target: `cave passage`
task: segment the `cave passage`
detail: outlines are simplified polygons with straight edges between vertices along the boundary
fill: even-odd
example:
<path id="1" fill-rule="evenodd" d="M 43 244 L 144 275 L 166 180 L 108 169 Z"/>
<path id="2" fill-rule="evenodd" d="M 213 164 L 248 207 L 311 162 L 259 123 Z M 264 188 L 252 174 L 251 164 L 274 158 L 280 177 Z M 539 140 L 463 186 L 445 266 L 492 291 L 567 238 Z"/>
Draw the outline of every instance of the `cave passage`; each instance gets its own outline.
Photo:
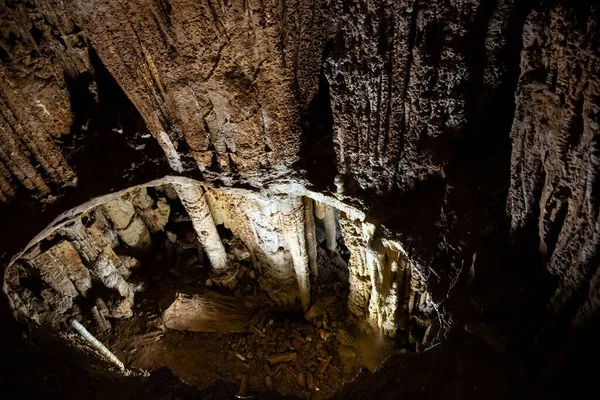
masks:
<path id="1" fill-rule="evenodd" d="M 85 208 L 81 213 L 57 224 L 15 260 L 5 272 L 5 289 L 16 317 L 31 327 L 64 335 L 76 346 L 84 346 L 68 328 L 72 319 L 79 321 L 131 369 L 138 372 L 167 367 L 187 383 L 203 387 L 218 378 L 239 382 L 240 395 L 268 390 L 305 397 L 316 393 L 327 398 L 355 376 L 362 366 L 374 370 L 393 352 L 420 351 L 434 342 L 435 308 L 422 279 L 396 242 L 374 237 L 374 228 L 353 215 L 351 209 L 339 210 L 322 196 L 317 200 L 305 195 L 253 192 L 248 190 L 210 187 L 187 182 L 135 187 Z"/>

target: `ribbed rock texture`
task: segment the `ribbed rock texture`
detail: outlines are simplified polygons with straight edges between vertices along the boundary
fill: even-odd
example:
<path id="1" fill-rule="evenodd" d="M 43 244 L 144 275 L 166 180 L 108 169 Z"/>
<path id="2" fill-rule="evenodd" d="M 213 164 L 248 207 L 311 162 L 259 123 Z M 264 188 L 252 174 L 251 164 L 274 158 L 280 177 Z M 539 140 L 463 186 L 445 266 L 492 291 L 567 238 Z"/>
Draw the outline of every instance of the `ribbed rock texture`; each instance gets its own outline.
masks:
<path id="1" fill-rule="evenodd" d="M 86 304 L 107 304 L 105 315 L 114 318 L 131 317 L 135 291 L 148 285 L 150 271 L 163 271 L 180 278 L 186 266 L 195 265 L 190 282 L 198 282 L 200 276 L 209 276 L 211 284 L 234 291 L 246 267 L 252 270 L 251 276 L 270 299 L 270 306 L 275 310 L 313 310 L 321 300 L 311 296 L 311 285 L 319 274 L 331 274 L 331 262 L 338 278 L 329 284 L 349 288 L 347 308 L 358 326 L 393 337 L 400 331 L 411 333 L 411 340 L 426 345 L 424 330 L 431 332 L 429 339 L 435 338 L 440 324 L 429 330 L 436 317 L 436 311 L 420 272 L 413 266 L 399 243 L 375 236 L 375 226 L 363 221 L 361 213 L 348 207 L 341 211 L 335 208 L 336 201 L 321 195 L 315 206 L 312 198 L 298 194 L 284 194 L 276 190 L 260 192 L 204 186 L 192 181 L 169 178 L 175 182 L 150 188 L 134 188 L 118 196 L 112 195 L 104 203 L 95 206 L 49 230 L 6 270 L 4 290 L 18 319 L 56 328 L 70 318 L 89 314 Z M 173 248 L 179 236 L 170 231 L 182 220 L 189 221 L 194 233 L 185 235 L 186 248 L 199 252 L 184 263 L 179 256 L 164 259 L 160 249 Z M 163 194 L 169 195 L 170 207 L 186 210 L 184 214 L 169 219 L 150 235 L 149 228 L 156 227 L 156 218 L 141 219 L 140 215 L 162 214 L 159 204 L 168 203 Z M 183 304 L 181 321 L 177 313 L 164 314 L 165 320 L 173 319 L 175 325 L 184 326 L 192 312 L 187 306 L 200 310 L 204 306 L 201 299 Z M 346 250 L 346 242 L 351 255 L 348 265 L 340 254 Z M 319 255 L 311 268 L 308 254 L 314 252 Z M 245 260 L 250 262 L 244 267 L 239 263 Z M 149 252 L 155 261 L 149 261 Z"/>
<path id="2" fill-rule="evenodd" d="M 96 148 L 84 149 L 95 133 L 108 142 L 109 132 L 92 132 L 107 74 L 133 105 L 154 141 L 146 148 L 132 145 L 140 155 L 158 144 L 173 172 L 227 185 L 260 187 L 276 180 L 294 180 L 325 191 L 333 191 L 335 175 L 343 201 L 361 205 L 374 232 L 342 222 L 359 247 L 384 237 L 396 244 L 390 247 L 382 243 L 391 259 L 373 262 L 399 274 L 404 255 L 426 283 L 447 324 L 477 315 L 480 319 L 517 312 L 537 317 L 541 326 L 548 322 L 536 304 L 550 305 L 552 328 L 584 327 L 596 318 L 599 246 L 598 215 L 598 55 L 598 5 L 594 2 L 479 0 L 450 1 L 328 0 L 303 1 L 207 0 L 93 0 L 7 0 L 0 2 L 0 203 L 0 211 L 14 222 L 15 203 L 31 204 L 33 215 L 18 207 L 24 219 L 31 215 L 52 218 L 40 211 L 49 203 L 54 214 L 88 200 L 84 186 L 107 192 L 124 188 L 128 182 L 82 181 L 86 169 L 112 169 L 99 157 L 89 157 Z M 7 253 L 14 254 L 47 222 L 1 227 Z M 299 242 L 280 274 L 306 274 L 315 255 Z M 356 287 L 380 280 L 401 283 L 400 279 L 358 266 L 361 273 L 351 277 Z M 296 222 L 280 235 L 290 235 L 306 223 L 296 201 L 286 209 Z M 350 301 L 363 308 L 382 303 L 378 293 L 366 293 Z M 534 290 L 543 271 L 553 274 L 552 295 Z M 117 124 L 111 129 L 128 139 L 147 133 L 125 131 Z M 86 162 L 75 168 L 74 148 L 81 148 Z M 278 266 L 281 259 L 260 253 L 253 256 Z M 145 171 L 132 166 L 127 179 L 140 179 Z M 144 223 L 143 214 L 118 237 Z M 107 153 L 122 154 L 118 146 L 105 146 Z M 372 314 L 382 327 L 387 317 Z M 359 253 L 353 252 L 354 264 L 361 265 Z M 528 295 L 540 297 L 532 303 L 525 301 Z"/>
<path id="3" fill-rule="evenodd" d="M 597 317 L 600 301 L 598 263 L 600 259 L 599 181 L 600 167 L 600 52 L 600 10 L 597 6 L 572 9 L 563 5 L 550 8 L 538 8 L 530 14 L 524 27 L 520 77 L 517 92 L 516 112 L 511 134 L 513 145 L 511 164 L 511 183 L 507 206 L 515 242 L 528 240 L 539 241 L 539 251 L 545 265 L 559 281 L 550 304 L 553 326 L 564 330 L 570 326 L 577 329 L 584 327 Z"/>

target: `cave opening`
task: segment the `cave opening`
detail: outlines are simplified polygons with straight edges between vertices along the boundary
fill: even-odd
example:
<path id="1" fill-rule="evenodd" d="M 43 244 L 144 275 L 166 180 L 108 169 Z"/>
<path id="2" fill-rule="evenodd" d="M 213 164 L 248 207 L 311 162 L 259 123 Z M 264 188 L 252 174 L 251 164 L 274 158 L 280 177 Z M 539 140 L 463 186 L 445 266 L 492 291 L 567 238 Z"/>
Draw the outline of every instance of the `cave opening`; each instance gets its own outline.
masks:
<path id="1" fill-rule="evenodd" d="M 240 395 L 274 390 L 280 393 L 306 397 L 316 393 L 327 398 L 353 379 L 363 366 L 373 371 L 391 354 L 420 351 L 434 344 L 437 329 L 435 306 L 420 275 L 396 241 L 375 236 L 375 228 L 356 210 L 319 193 L 275 189 L 268 193 L 234 188 L 218 188 L 184 179 L 134 187 L 85 204 L 41 233 L 6 269 L 3 285 L 16 318 L 35 330 L 53 333 L 75 348 L 91 349 L 71 328 L 74 320 L 79 322 L 121 361 L 128 372 L 141 374 L 167 367 L 186 383 L 203 387 L 220 378 L 238 383 Z"/>

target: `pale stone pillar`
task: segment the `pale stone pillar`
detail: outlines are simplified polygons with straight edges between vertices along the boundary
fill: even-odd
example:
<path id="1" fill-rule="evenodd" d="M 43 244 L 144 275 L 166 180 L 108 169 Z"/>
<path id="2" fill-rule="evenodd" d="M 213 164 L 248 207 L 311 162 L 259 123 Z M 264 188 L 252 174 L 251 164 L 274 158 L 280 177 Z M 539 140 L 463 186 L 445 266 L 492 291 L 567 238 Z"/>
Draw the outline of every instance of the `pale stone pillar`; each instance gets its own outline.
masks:
<path id="1" fill-rule="evenodd" d="M 284 236 L 289 248 L 292 258 L 300 293 L 299 293 L 303 308 L 306 313 L 310 305 L 309 256 L 308 258 L 305 234 L 305 220 L 304 203 L 302 197 L 294 197 L 290 196 L 279 199 L 278 206 L 281 213 L 281 226 Z"/>
<path id="2" fill-rule="evenodd" d="M 172 184 L 176 191 L 191 220 L 200 242 L 211 263 L 213 269 L 217 274 L 226 271 L 228 267 L 226 252 L 219 235 L 208 204 L 204 196 L 204 192 L 201 187 L 194 185 L 190 185 Z"/>

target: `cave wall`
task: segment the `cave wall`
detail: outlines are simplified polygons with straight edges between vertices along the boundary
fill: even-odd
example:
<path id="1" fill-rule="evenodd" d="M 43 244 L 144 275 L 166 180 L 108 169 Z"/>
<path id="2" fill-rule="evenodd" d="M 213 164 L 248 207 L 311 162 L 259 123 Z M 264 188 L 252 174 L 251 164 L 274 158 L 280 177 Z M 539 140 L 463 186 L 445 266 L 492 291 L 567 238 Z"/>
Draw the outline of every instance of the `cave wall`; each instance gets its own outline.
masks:
<path id="1" fill-rule="evenodd" d="M 578 330 L 589 325 L 596 318 L 600 301 L 598 289 L 599 234 L 598 175 L 598 144 L 600 97 L 598 52 L 599 34 L 598 23 L 600 14 L 597 5 L 571 7 L 564 4 L 548 8 L 538 7 L 528 17 L 524 27 L 520 77 L 516 93 L 516 109 L 512 130 L 511 183 L 506 210 L 510 216 L 512 240 L 516 243 L 528 242 L 533 247 L 539 243 L 539 254 L 544 265 L 554 276 L 557 283 L 549 306 L 551 317 L 548 330 Z"/>
<path id="2" fill-rule="evenodd" d="M 597 158 L 597 32 L 598 8 L 595 2 L 572 4 L 560 1 L 410 1 L 399 3 L 384 0 L 263 2 L 249 1 L 70 1 L 2 1 L 0 5 L 3 24 L 0 40 L 0 99 L 2 103 L 0 155 L 0 209 L 11 222 L 27 215 L 14 204 L 26 203 L 41 220 L 26 227 L 3 226 L 4 252 L 11 257 L 60 212 L 91 198 L 81 187 L 92 185 L 100 194 L 124 188 L 134 179 L 153 179 L 155 171 L 133 168 L 128 178 L 116 183 L 79 180 L 85 169 L 120 170 L 97 159 L 76 168 L 65 143 L 76 138 L 82 147 L 88 142 L 87 114 L 98 104 L 99 70 L 105 68 L 135 108 L 173 171 L 208 181 L 259 187 L 266 182 L 291 179 L 310 185 L 296 162 L 311 156 L 301 142 L 316 136 L 308 122 L 311 101 L 317 93 L 328 98 L 332 116 L 331 126 L 320 131 L 335 157 L 335 171 L 318 171 L 322 176 L 339 176 L 344 201 L 360 205 L 376 228 L 375 235 L 396 239 L 432 290 L 443 312 L 460 320 L 467 301 L 486 316 L 528 307 L 519 296 L 508 296 L 533 271 L 550 271 L 555 277 L 551 308 L 557 325 L 583 324 L 594 316 L 598 299 L 594 293 L 598 257 L 596 188 Z M 490 287 L 489 293 L 469 294 L 470 283 Z M 324 191 L 333 190 L 333 182 L 325 182 Z"/>
<path id="3" fill-rule="evenodd" d="M 178 177 L 166 177 L 148 184 L 98 198 L 69 211 L 40 233 L 6 269 L 2 286 L 15 317 L 35 328 L 62 329 L 72 317 L 82 322 L 94 316 L 93 324 L 103 330 L 106 323 L 100 315 L 116 319 L 132 317 L 136 293 L 147 290 L 151 280 L 156 283 L 166 275 L 188 276 L 191 282 L 233 290 L 248 267 L 252 269 L 252 277 L 267 296 L 274 310 L 311 312 L 313 304 L 317 309 L 322 299 L 313 297 L 320 289 L 310 290 L 318 275 L 324 274 L 324 285 L 332 289 L 335 282 L 340 282 L 335 296 L 348 297 L 347 306 L 354 324 L 366 330 L 394 337 L 401 332 L 419 349 L 435 343 L 439 328 L 436 318 L 436 304 L 432 301 L 422 274 L 412 263 L 400 243 L 374 236 L 375 226 L 364 221 L 364 215 L 348 205 L 336 210 L 337 200 L 306 190 L 300 185 L 269 186 L 258 192 L 245 189 L 217 187 Z M 183 248 L 197 250 L 198 254 L 182 261 Z M 189 222 L 188 232 L 176 234 L 178 222 Z M 349 264 L 340 254 L 347 248 L 350 254 Z M 172 254 L 175 241 L 180 245 L 177 257 Z M 331 282 L 333 269 L 338 280 Z"/>
<path id="4" fill-rule="evenodd" d="M 190 168 L 218 172 L 221 180 L 230 175 L 258 180 L 289 173 L 291 164 L 298 160 L 301 115 L 316 90 L 322 49 L 327 33 L 327 8 L 305 2 L 295 2 L 282 6 L 277 2 L 183 2 L 144 1 L 123 3 L 116 1 L 15 2 L 3 2 L 2 68 L 3 132 L 2 199 L 13 195 L 15 185 L 21 184 L 44 195 L 51 193 L 48 180 L 57 188 L 75 184 L 75 175 L 62 155 L 58 139 L 70 131 L 72 119 L 71 111 L 82 98 L 93 104 L 98 100 L 93 66 L 90 57 L 97 55 L 139 112 L 150 132 L 163 149 L 170 166 L 178 173 Z M 43 167 L 43 171 L 35 171 L 38 164 Z"/>

